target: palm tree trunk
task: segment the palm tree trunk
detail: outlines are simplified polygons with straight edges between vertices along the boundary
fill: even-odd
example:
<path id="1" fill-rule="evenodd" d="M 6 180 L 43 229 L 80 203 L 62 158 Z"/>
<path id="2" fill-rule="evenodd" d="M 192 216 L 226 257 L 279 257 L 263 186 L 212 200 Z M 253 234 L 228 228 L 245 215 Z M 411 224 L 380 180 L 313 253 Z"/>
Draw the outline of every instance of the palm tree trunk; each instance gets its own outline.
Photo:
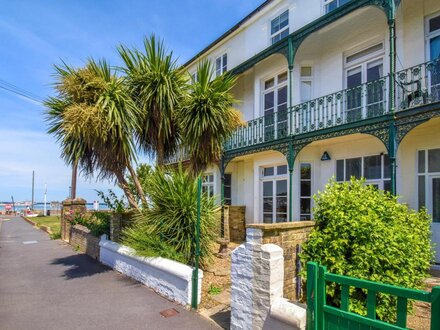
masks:
<path id="1" fill-rule="evenodd" d="M 77 198 L 76 197 L 77 177 L 77 172 L 78 166 L 77 162 L 75 162 L 72 167 L 71 187 L 71 194 L 70 198 L 73 199 Z"/>
<path id="2" fill-rule="evenodd" d="M 138 210 L 140 208 L 139 207 L 134 196 L 133 195 L 129 187 L 128 183 L 125 178 L 123 174 L 124 173 L 117 171 L 119 172 L 115 173 L 119 184 L 121 188 L 124 192 L 127 198 L 130 207 Z"/>
<path id="3" fill-rule="evenodd" d="M 157 165 L 159 168 L 163 168 L 164 164 L 164 144 L 160 133 L 159 135 L 157 145 L 157 150 L 156 154 L 157 160 Z"/>
<path id="4" fill-rule="evenodd" d="M 137 193 L 142 202 L 144 208 L 148 208 L 147 202 L 145 196 L 143 189 L 140 183 L 136 172 L 133 168 L 131 164 L 128 164 L 127 166 L 134 183 Z"/>

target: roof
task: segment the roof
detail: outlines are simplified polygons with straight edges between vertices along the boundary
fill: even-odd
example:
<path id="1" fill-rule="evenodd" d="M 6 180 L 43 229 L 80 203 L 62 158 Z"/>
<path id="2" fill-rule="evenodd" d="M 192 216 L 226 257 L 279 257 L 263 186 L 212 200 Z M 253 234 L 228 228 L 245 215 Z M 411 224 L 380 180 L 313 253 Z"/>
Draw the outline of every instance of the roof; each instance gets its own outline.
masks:
<path id="1" fill-rule="evenodd" d="M 274 0 L 266 0 L 254 10 L 231 28 L 214 41 L 211 43 L 201 51 L 194 56 L 183 65 L 185 67 L 187 66 L 196 60 L 209 50 L 219 43 L 238 29 L 255 15 L 272 2 Z"/>

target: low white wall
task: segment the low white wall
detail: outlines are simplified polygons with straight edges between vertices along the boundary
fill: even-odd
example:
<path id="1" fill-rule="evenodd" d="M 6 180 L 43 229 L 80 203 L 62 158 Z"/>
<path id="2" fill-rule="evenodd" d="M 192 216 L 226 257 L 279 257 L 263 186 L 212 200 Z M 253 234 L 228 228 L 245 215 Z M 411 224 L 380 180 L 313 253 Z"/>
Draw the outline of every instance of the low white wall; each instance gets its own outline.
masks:
<path id="1" fill-rule="evenodd" d="M 291 329 L 304 330 L 306 326 L 306 309 L 290 302 L 282 297 L 284 280 L 284 260 L 282 247 L 272 244 L 262 245 L 262 230 L 247 228 L 247 242 L 236 248 L 232 253 L 231 276 L 231 330 Z"/>
<path id="2" fill-rule="evenodd" d="M 187 305 L 191 304 L 192 288 L 192 278 L 193 268 L 178 262 L 159 257 L 149 258 L 136 256 L 135 251 L 130 248 L 111 241 L 107 239 L 106 235 L 102 235 L 100 243 L 100 262 L 142 283 L 153 290 L 171 300 L 183 305 Z M 200 304 L 201 298 L 201 294 L 203 271 L 199 269 L 198 282 L 198 301 Z"/>

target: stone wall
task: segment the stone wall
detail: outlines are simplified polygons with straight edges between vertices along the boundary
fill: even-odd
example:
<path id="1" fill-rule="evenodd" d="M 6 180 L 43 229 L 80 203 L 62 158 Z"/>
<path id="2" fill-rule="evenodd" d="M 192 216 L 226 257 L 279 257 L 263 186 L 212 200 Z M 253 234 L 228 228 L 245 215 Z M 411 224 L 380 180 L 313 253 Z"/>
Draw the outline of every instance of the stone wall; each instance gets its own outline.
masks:
<path id="1" fill-rule="evenodd" d="M 298 259 L 297 250 L 307 239 L 315 224 L 313 221 L 305 221 L 301 222 L 280 223 L 272 224 L 252 224 L 247 226 L 247 228 L 255 229 L 261 232 L 263 244 L 274 244 L 279 246 L 283 249 L 284 259 L 284 288 L 283 293 L 284 297 L 292 301 L 295 301 L 301 297 L 297 297 L 297 275 L 298 271 L 297 266 Z"/>
<path id="2" fill-rule="evenodd" d="M 124 229 L 130 226 L 133 222 L 133 218 L 134 212 L 127 212 L 125 213 L 112 213 L 110 219 L 110 240 L 116 242 L 120 242 L 121 238 L 121 234 Z"/>
<path id="3" fill-rule="evenodd" d="M 229 206 L 229 222 L 230 242 L 243 243 L 246 239 L 246 229 L 245 216 L 246 206 Z"/>
<path id="4" fill-rule="evenodd" d="M 70 245 L 75 249 L 81 252 L 86 254 L 95 259 L 99 260 L 100 251 L 99 242 L 99 238 L 92 235 L 89 229 L 81 225 L 76 225 L 71 227 L 70 240 Z"/>
<path id="5" fill-rule="evenodd" d="M 74 215 L 77 214 L 86 213 L 87 211 L 86 204 L 86 200 L 79 198 L 74 199 L 67 199 L 62 202 L 61 217 L 61 226 L 60 230 L 61 234 L 61 239 L 69 243 L 71 238 L 71 221 Z"/>

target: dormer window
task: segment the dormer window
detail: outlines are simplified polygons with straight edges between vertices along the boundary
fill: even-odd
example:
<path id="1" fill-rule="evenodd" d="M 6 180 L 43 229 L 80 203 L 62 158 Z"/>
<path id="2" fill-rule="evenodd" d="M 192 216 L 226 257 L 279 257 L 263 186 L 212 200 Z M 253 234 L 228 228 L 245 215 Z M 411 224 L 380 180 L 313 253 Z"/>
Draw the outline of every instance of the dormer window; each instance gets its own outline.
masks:
<path id="1" fill-rule="evenodd" d="M 289 35 L 289 11 L 287 10 L 271 21 L 271 43 L 273 44 L 286 37 Z"/>
<path id="2" fill-rule="evenodd" d="M 350 0 L 324 0 L 324 10 L 325 14 L 326 14 L 349 2 Z"/>
<path id="3" fill-rule="evenodd" d="M 223 74 L 227 71 L 227 55 L 226 53 L 221 56 L 217 58 L 216 59 L 216 77 L 217 77 Z"/>

